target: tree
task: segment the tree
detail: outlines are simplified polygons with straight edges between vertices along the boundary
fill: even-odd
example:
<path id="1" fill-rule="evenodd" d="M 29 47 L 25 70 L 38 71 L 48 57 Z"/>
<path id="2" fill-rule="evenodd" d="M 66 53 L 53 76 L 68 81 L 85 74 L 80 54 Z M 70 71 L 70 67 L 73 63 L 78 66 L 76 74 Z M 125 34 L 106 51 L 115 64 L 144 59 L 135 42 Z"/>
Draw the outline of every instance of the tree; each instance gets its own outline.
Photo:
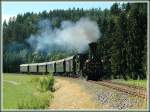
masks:
<path id="1" fill-rule="evenodd" d="M 59 59 L 64 58 L 73 54 L 76 54 L 76 50 L 68 52 L 59 48 L 54 47 L 53 52 L 49 53 L 40 52 L 36 52 L 31 47 L 26 41 L 30 36 L 31 34 L 35 34 L 38 32 L 39 28 L 37 24 L 40 20 L 46 19 L 50 20 L 52 24 L 52 29 L 60 27 L 61 22 L 65 20 L 69 20 L 75 22 L 82 17 L 88 17 L 97 22 L 101 33 L 101 37 L 97 40 L 98 46 L 98 53 L 104 62 L 105 78 L 113 78 L 111 77 L 118 78 L 124 78 L 145 79 L 147 70 L 146 68 L 147 56 L 147 3 L 125 3 L 121 5 L 116 3 L 109 9 L 102 10 L 99 8 L 95 8 L 86 10 L 77 8 L 78 9 L 74 8 L 66 10 L 59 9 L 55 10 L 50 10 L 49 12 L 45 11 L 38 13 L 30 13 L 28 12 L 24 14 L 18 14 L 16 18 L 15 17 L 11 18 L 8 22 L 4 21 L 3 24 L 3 52 L 4 72 L 16 72 L 18 68 L 20 63 L 28 63 L 37 62 L 50 61 Z"/>

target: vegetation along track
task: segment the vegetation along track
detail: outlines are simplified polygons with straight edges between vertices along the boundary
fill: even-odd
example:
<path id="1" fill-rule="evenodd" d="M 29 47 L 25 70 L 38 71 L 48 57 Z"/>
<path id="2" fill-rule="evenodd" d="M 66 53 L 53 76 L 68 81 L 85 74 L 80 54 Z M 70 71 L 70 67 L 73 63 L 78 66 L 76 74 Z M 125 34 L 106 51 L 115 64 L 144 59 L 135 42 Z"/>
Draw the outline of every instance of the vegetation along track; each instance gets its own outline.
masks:
<path id="1" fill-rule="evenodd" d="M 89 81 L 100 85 L 102 85 L 116 90 L 130 94 L 136 96 L 144 98 L 146 101 L 147 99 L 147 94 L 146 89 L 136 86 L 126 85 L 128 84 L 122 84 L 114 82 L 108 81 L 97 81 L 99 82 L 95 81 Z"/>
<path id="2" fill-rule="evenodd" d="M 109 82 L 115 84 L 126 86 L 133 88 L 140 89 L 144 91 L 146 91 L 146 88 L 142 87 L 143 86 L 138 86 L 134 85 L 126 84 L 118 82 L 114 82 L 106 80 L 108 81 L 105 82 Z"/>

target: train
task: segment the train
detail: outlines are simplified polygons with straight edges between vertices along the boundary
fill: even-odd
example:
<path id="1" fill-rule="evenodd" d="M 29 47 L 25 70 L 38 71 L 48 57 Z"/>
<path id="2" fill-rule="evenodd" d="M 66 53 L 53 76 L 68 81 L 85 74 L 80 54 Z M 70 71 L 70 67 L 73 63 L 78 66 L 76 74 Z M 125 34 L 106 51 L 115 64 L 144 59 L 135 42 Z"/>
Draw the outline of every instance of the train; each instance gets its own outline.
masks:
<path id="1" fill-rule="evenodd" d="M 37 63 L 25 64 L 21 64 L 20 67 L 20 72 L 23 73 L 41 74 L 48 74 L 50 73 L 54 75 L 58 75 L 72 77 L 84 77 L 88 80 L 102 80 L 103 74 L 103 66 L 102 61 L 100 57 L 97 53 L 97 43 L 93 42 L 89 44 L 90 52 L 88 54 L 84 54 L 82 53 L 71 56 L 63 59 L 49 62 Z"/>

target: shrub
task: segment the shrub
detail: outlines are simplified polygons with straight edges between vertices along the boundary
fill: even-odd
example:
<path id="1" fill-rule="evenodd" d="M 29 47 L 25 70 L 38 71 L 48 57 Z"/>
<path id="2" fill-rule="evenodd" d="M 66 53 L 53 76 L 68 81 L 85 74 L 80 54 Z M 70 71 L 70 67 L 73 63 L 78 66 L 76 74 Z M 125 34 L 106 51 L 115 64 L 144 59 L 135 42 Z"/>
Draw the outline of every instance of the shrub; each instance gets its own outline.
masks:
<path id="1" fill-rule="evenodd" d="M 18 109 L 44 109 L 49 107 L 49 105 L 53 98 L 53 95 L 49 92 L 45 92 L 43 93 L 39 93 L 35 95 L 31 95 L 29 98 L 29 96 L 25 98 L 25 99 L 20 101 L 18 104 Z"/>
<path id="2" fill-rule="evenodd" d="M 42 92 L 49 91 L 47 90 L 53 91 L 54 79 L 55 78 L 51 75 L 46 77 L 41 77 L 39 80 L 38 89 Z"/>
<path id="3" fill-rule="evenodd" d="M 29 81 L 32 82 L 36 84 L 37 84 L 38 88 L 39 89 L 34 92 L 36 94 L 33 94 L 24 98 L 24 100 L 21 100 L 18 104 L 18 108 L 21 109 L 43 109 L 48 108 L 50 103 L 53 98 L 53 96 L 51 92 L 52 90 L 53 92 L 54 78 L 51 74 L 50 76 L 33 78 Z"/>

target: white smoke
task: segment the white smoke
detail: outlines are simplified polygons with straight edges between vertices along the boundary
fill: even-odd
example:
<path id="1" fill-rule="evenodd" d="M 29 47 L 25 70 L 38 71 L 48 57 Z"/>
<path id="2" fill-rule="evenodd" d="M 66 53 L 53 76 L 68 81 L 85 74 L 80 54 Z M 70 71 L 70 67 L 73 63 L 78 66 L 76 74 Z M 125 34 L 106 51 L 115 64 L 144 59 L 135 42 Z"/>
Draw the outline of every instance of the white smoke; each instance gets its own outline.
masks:
<path id="1" fill-rule="evenodd" d="M 77 50 L 78 52 L 82 52 L 88 48 L 88 43 L 93 42 L 94 42 L 101 36 L 100 33 L 98 26 L 96 22 L 91 20 L 88 18 L 81 18 L 80 20 L 76 22 L 66 21 L 61 22 L 61 26 L 59 29 L 57 28 L 52 29 L 51 24 L 49 20 L 43 20 L 39 22 L 38 26 L 40 30 L 39 31 L 36 35 L 31 35 L 28 40 L 27 40 L 30 44 L 36 51 L 43 50 L 47 52 L 50 52 L 54 50 L 52 49 L 58 48 L 64 50 Z"/>

